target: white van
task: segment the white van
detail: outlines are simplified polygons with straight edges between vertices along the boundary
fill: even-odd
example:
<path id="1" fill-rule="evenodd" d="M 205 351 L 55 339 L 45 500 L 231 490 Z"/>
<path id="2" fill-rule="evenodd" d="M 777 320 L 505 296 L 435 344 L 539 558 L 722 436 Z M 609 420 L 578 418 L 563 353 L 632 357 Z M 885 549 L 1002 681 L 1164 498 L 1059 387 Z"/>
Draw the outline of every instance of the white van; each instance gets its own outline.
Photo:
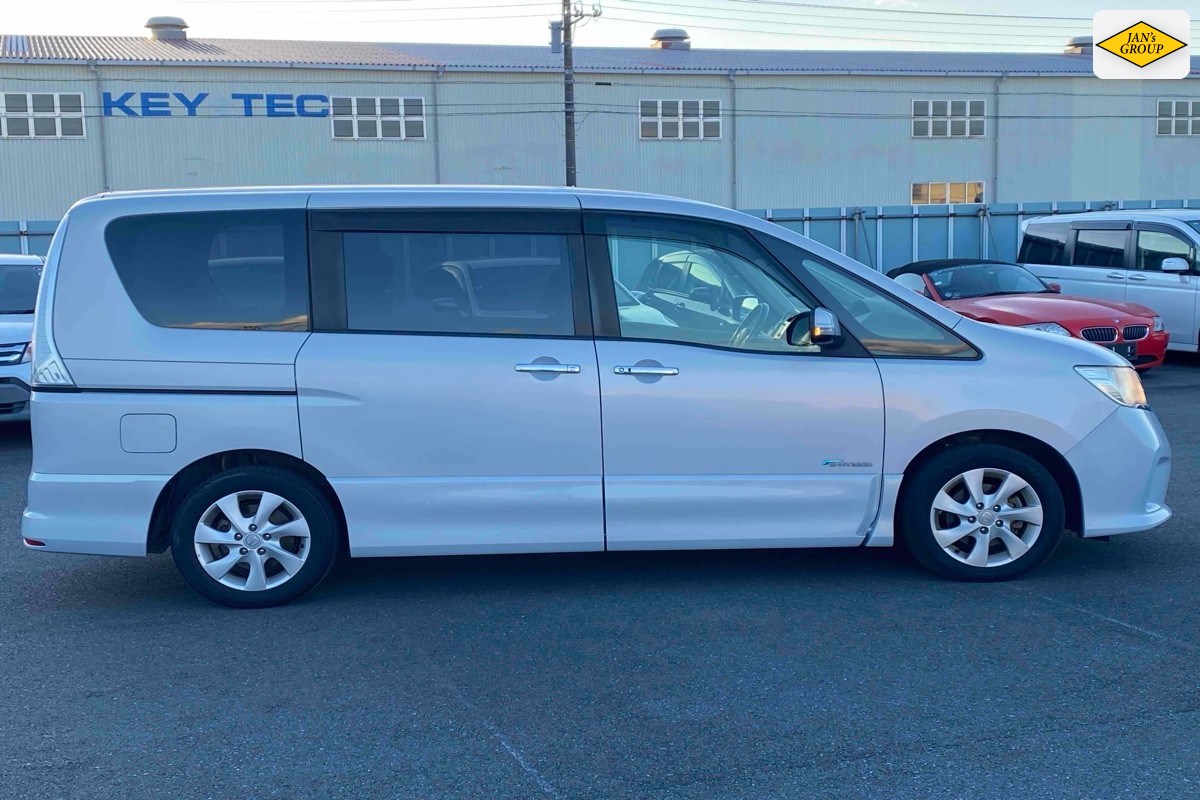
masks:
<path id="1" fill-rule="evenodd" d="M 1160 316 L 1169 335 L 1168 349 L 1195 352 L 1200 344 L 1200 263 L 1197 259 L 1197 249 L 1200 244 L 1200 210 L 1168 209 L 1089 212 L 1037 218 L 1025 222 L 1018 260 L 1041 278 L 1059 283 L 1064 294 L 1138 303 L 1154 310 Z"/>
<path id="2" fill-rule="evenodd" d="M 77 203 L 53 239 L 38 302 L 33 351 L 33 465 L 21 535 L 36 550 L 138 556 L 170 549 L 182 574 L 204 596 L 233 606 L 265 606 L 290 600 L 318 584 L 342 548 L 354 556 L 747 547 L 888 546 L 901 536 L 920 561 L 942 575 L 967 580 L 1012 579 L 1046 559 L 1066 528 L 1091 537 L 1145 530 L 1166 521 L 1170 449 L 1132 368 L 1115 354 L 1063 337 L 972 322 L 795 233 L 756 218 L 706 204 L 646 195 L 569 189 L 369 187 L 165 191 L 109 194 Z M 621 314 L 631 295 L 647 312 Z"/>

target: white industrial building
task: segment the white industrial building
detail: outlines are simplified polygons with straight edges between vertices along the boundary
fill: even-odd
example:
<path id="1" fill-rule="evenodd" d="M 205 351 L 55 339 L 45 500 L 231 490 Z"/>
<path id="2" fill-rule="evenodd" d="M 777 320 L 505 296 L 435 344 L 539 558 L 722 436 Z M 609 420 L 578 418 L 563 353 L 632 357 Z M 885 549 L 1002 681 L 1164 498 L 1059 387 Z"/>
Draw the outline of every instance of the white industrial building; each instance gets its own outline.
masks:
<path id="1" fill-rule="evenodd" d="M 674 194 L 747 209 L 957 202 L 1013 203 L 1045 200 L 1186 198 L 1200 195 L 1200 71 L 1194 65 L 1190 80 L 1102 81 L 1092 77 L 1090 44 L 1044 54 L 714 50 L 679 31 L 668 31 L 645 47 L 576 49 L 579 184 Z M 130 37 L 0 36 L 0 220 L 57 219 L 75 199 L 107 190 L 208 185 L 327 183 L 446 183 L 557 184 L 564 176 L 561 55 L 547 47 L 214 39 L 189 38 L 183 20 L 156 17 L 147 35 Z"/>

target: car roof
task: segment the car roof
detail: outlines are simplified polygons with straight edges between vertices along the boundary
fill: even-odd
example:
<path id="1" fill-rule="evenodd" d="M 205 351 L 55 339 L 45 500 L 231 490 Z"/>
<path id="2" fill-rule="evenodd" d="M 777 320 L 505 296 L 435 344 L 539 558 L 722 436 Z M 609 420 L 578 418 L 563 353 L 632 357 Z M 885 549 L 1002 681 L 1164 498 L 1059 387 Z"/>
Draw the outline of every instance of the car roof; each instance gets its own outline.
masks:
<path id="1" fill-rule="evenodd" d="M 1113 220 L 1150 221 L 1166 219 L 1187 222 L 1200 221 L 1200 209 L 1165 208 L 1161 209 L 1126 209 L 1069 213 L 1060 213 L 1031 219 L 1025 224 L 1032 225 L 1060 222 Z"/>
<path id="2" fill-rule="evenodd" d="M 888 272 L 888 276 L 894 278 L 902 274 L 914 274 L 923 275 L 935 270 L 952 267 L 979 264 L 1005 264 L 1014 265 L 1013 262 L 999 260 L 979 258 L 953 258 L 949 259 L 937 259 L 916 261 L 893 269 Z"/>
<path id="3" fill-rule="evenodd" d="M 41 257 L 36 255 L 14 254 L 8 254 L 0 253 L 0 266 L 25 266 L 40 267 L 44 264 Z"/>

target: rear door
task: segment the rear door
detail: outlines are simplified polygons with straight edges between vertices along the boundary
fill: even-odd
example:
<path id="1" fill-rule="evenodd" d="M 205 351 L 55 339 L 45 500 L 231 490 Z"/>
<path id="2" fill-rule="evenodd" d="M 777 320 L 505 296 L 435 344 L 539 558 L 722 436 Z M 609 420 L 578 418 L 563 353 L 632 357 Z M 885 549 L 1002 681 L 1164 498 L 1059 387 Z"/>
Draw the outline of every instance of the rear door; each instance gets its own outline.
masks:
<path id="1" fill-rule="evenodd" d="M 1069 243 L 1069 259 L 1066 266 L 1060 268 L 1057 280 L 1061 285 L 1064 294 L 1120 301 L 1126 300 L 1131 244 L 1131 225 L 1127 222 L 1078 222 L 1073 224 Z"/>
<path id="2" fill-rule="evenodd" d="M 475 210 L 426 212 L 370 209 L 309 211 L 315 329 L 296 361 L 304 458 L 329 477 L 343 502 L 353 555 L 594 550 L 603 549 L 599 392 L 578 211 L 528 209 L 518 212 Z M 487 272 L 489 280 L 465 284 L 475 272 Z M 498 272 L 507 274 L 490 290 Z"/>
<path id="3" fill-rule="evenodd" d="M 1198 325 L 1196 321 L 1198 277 L 1196 247 L 1190 236 L 1184 232 L 1160 223 L 1137 223 L 1135 230 L 1134 270 L 1128 274 L 1126 300 L 1148 306 L 1162 317 L 1170 338 L 1170 345 L 1194 348 L 1197 344 Z M 1189 263 L 1190 271 L 1184 273 L 1162 272 L 1161 263 L 1167 257 L 1181 257 Z"/>

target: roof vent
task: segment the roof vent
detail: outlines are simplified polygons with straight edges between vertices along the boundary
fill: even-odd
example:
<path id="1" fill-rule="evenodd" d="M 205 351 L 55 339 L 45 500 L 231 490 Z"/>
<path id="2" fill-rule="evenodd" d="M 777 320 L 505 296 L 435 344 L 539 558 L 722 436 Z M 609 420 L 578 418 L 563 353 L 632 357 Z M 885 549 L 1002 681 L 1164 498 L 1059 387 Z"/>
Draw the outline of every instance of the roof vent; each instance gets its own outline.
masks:
<path id="1" fill-rule="evenodd" d="M 182 18 L 170 16 L 156 16 L 149 19 L 144 26 L 150 31 L 149 35 L 151 39 L 160 40 L 187 40 L 186 30 L 189 26 Z"/>
<path id="2" fill-rule="evenodd" d="M 652 40 L 651 47 L 656 49 L 687 50 L 691 47 L 690 37 L 686 30 L 679 28 L 664 28 L 656 31 L 651 38 Z"/>
<path id="3" fill-rule="evenodd" d="M 1089 56 L 1093 54 L 1093 36 L 1077 36 L 1070 39 L 1064 51 L 1065 54 L 1072 55 L 1085 55 Z"/>

